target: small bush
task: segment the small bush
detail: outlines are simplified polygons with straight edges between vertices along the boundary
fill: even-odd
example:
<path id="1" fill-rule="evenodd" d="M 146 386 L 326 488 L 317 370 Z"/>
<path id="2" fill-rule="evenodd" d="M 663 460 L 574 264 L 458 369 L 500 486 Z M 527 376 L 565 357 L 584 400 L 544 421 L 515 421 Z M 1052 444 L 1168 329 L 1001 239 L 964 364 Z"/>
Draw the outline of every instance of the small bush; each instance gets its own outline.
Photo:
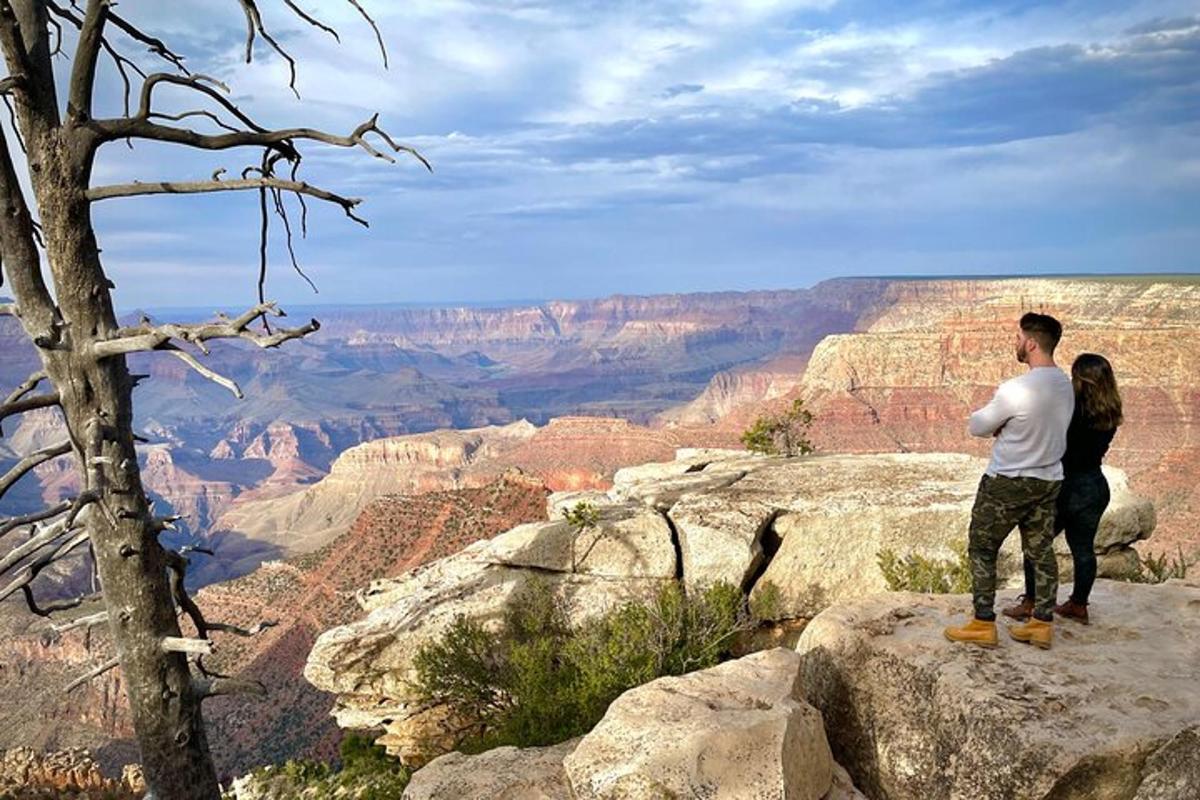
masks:
<path id="1" fill-rule="evenodd" d="M 888 548 L 877 553 L 877 561 L 889 591 L 907 591 L 934 594 L 958 594 L 971 592 L 972 586 L 971 570 L 966 545 L 955 546 L 955 559 L 931 559 L 916 553 L 901 557 Z"/>
<path id="2" fill-rule="evenodd" d="M 599 721 L 612 701 L 626 690 L 665 675 L 677 675 L 714 665 L 728 656 L 738 633 L 755 625 L 741 591 L 723 582 L 690 597 L 676 583 L 664 587 L 651 603 L 629 603 L 585 624 L 572 627 L 563 603 L 544 581 L 531 581 L 510 605 L 498 630 L 489 630 L 477 622 L 459 616 L 442 638 L 421 648 L 415 656 L 416 678 L 413 688 L 424 702 L 446 704 L 482 733 L 469 736 L 459 747 L 465 752 L 476 752 L 507 744 L 521 747 L 553 745 L 587 732 Z"/>
<path id="3" fill-rule="evenodd" d="M 796 398 L 788 410 L 779 414 L 761 416 L 742 434 L 741 441 L 748 450 L 767 455 L 784 455 L 789 457 L 810 454 L 815 449 L 808 435 L 809 430 L 816 417 L 804 407 L 802 399 Z"/>
<path id="4" fill-rule="evenodd" d="M 571 550 L 571 566 L 572 572 L 577 572 L 580 564 L 584 561 L 601 538 L 597 536 L 580 556 L 578 552 L 579 540 L 584 533 L 597 527 L 600 520 L 600 513 L 598 508 L 592 503 L 588 501 L 580 501 L 570 508 L 562 510 L 563 517 L 572 529 Z"/>
<path id="5" fill-rule="evenodd" d="M 1181 579 L 1186 578 L 1192 565 L 1186 558 L 1180 547 L 1175 556 L 1149 554 L 1142 558 L 1137 569 L 1117 577 L 1117 579 L 1135 583 L 1154 584 L 1159 584 L 1172 579 Z"/>
<path id="6" fill-rule="evenodd" d="M 336 770 L 331 764 L 307 760 L 290 760 L 281 765 L 261 768 L 255 771 L 252 776 L 255 786 L 263 796 L 295 798 L 299 800 L 324 800 L 331 797 L 338 797 L 350 800 L 400 800 L 410 778 L 410 771 L 397 760 L 387 755 L 384 748 L 373 744 L 371 737 L 350 733 L 340 743 L 341 768 Z M 228 793 L 225 800 L 232 800 L 232 794 Z"/>

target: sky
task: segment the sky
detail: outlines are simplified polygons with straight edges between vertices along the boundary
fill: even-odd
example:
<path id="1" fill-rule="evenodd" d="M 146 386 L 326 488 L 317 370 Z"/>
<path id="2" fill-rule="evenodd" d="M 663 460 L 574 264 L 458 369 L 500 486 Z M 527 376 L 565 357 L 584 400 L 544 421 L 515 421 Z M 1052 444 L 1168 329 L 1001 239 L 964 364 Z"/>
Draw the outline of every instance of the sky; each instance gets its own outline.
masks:
<path id="1" fill-rule="evenodd" d="M 187 55 L 190 67 L 225 81 L 236 103 L 266 126 L 307 125 L 344 133 L 377 111 L 383 128 L 429 158 L 432 174 L 410 158 L 389 165 L 360 152 L 309 145 L 301 175 L 311 182 L 359 198 L 368 230 L 311 201 L 307 236 L 295 249 L 318 294 L 293 272 L 279 234 L 272 240 L 268 295 L 285 303 L 480 303 L 629 294 L 801 287 L 835 276 L 1021 274 L 1200 271 L 1200 21 L 1195 3 L 1174 1 L 822 0 L 361 0 L 381 26 L 390 62 L 385 70 L 371 28 L 342 0 L 298 0 L 299 5 L 339 29 L 341 42 L 295 18 L 281 0 L 259 0 L 267 26 L 297 59 L 299 100 L 289 92 L 286 64 L 259 41 L 252 66 L 244 64 L 244 22 L 235 0 L 122 0 L 119 10 Z M 234 309 L 254 300 L 257 274 L 257 196 L 231 194 L 110 200 L 96 203 L 96 226 L 121 307 L 207 304 Z M 222 166 L 232 175 L 257 160 L 255 152 L 192 153 L 174 146 L 114 143 L 103 149 L 93 182 L 203 179 Z M 105 64 L 100 112 L 120 113 L 116 73 Z M 186 94 L 164 91 L 155 106 L 168 113 L 198 107 Z"/>

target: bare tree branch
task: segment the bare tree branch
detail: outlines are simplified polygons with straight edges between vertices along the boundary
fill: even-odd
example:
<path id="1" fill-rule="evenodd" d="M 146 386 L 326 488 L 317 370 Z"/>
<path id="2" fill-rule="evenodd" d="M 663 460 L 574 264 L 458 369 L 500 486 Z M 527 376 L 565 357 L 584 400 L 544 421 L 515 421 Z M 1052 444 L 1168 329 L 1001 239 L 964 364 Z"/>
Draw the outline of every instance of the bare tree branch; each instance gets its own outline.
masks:
<path id="1" fill-rule="evenodd" d="M 189 129 L 160 125 L 145 117 L 119 118 L 94 121 L 85 126 L 96 135 L 98 144 L 125 138 L 143 139 L 184 145 L 207 150 L 222 150 L 240 147 L 267 147 L 283 153 L 290 158 L 295 156 L 294 142 L 299 141 L 311 141 L 341 147 L 360 147 L 373 156 L 394 163 L 392 157 L 372 146 L 365 138 L 366 133 L 378 134 L 393 152 L 403 152 L 417 159 L 427 170 L 432 171 L 432 166 L 416 149 L 396 142 L 378 126 L 378 115 L 374 115 L 345 136 L 306 127 L 268 130 L 242 120 L 251 130 L 217 134 L 202 134 Z M 219 94 L 206 92 L 211 97 L 221 98 Z M 221 104 L 228 109 L 234 104 Z M 204 84 L 197 84 L 192 88 L 198 88 Z"/>
<path id="2" fill-rule="evenodd" d="M 114 657 L 98 665 L 93 669 L 73 680 L 64 687 L 63 692 L 68 693 L 80 686 L 119 666 L 119 657 Z"/>
<path id="3" fill-rule="evenodd" d="M 42 607 L 35 603 L 29 585 L 45 567 L 64 558 L 81 545 L 88 541 L 88 533 L 83 531 L 64 542 L 52 552 L 44 554 L 34 561 L 25 565 L 22 574 L 0 590 L 0 602 L 19 590 L 23 591 L 31 611 L 36 615 L 45 616 L 54 611 L 78 606 L 88 599 L 87 594 L 74 599 L 54 603 L 52 607 Z"/>
<path id="4" fill-rule="evenodd" d="M 169 343 L 156 349 L 166 351 L 178 358 L 203 377 L 227 389 L 239 400 L 244 399 L 244 394 L 237 383 L 231 379 L 206 366 L 189 353 L 180 349 L 174 344 Z"/>
<path id="5" fill-rule="evenodd" d="M 110 0 L 88 0 L 84 15 L 79 24 L 79 38 L 73 58 L 68 91 L 68 116 L 79 121 L 90 118 L 91 114 L 98 57 L 104 43 L 103 34 Z"/>
<path id="6" fill-rule="evenodd" d="M 341 42 L 340 36 L 335 29 L 319 21 L 307 13 L 292 0 L 284 0 L 285 4 L 298 16 L 304 21 L 313 26 L 331 35 L 337 42 Z"/>
<path id="7" fill-rule="evenodd" d="M 225 677 L 197 677 L 193 679 L 193 691 L 202 699 L 224 695 L 251 695 L 264 697 L 268 694 L 265 686 L 261 681 L 240 679 Z"/>
<path id="8" fill-rule="evenodd" d="M 358 0 L 347 0 L 360 14 L 364 18 L 374 31 L 383 61 L 383 65 L 386 70 L 389 66 L 388 57 L 381 31 L 373 18 L 367 13 Z"/>
<path id="9" fill-rule="evenodd" d="M 131 183 L 96 187 L 88 190 L 85 195 L 92 201 L 115 198 L 165 194 L 189 194 L 252 190 L 257 189 L 275 189 L 306 195 L 341 206 L 348 217 L 364 226 L 368 226 L 368 222 L 354 213 L 354 208 L 361 203 L 361 199 L 345 197 L 306 183 L 270 177 L 264 178 L 184 182 Z"/>
<path id="10" fill-rule="evenodd" d="M 11 403 L 16 401 L 37 387 L 47 376 L 44 370 L 38 370 L 33 373 L 24 381 L 9 394 L 4 403 Z"/>
<path id="11" fill-rule="evenodd" d="M 76 519 L 82 508 L 78 498 L 74 503 L 66 504 L 71 513 L 67 516 L 39 529 L 35 529 L 29 539 L 12 549 L 0 559 L 0 574 L 5 573 L 26 557 L 51 544 L 63 536 L 73 532 L 76 528 Z"/>
<path id="12" fill-rule="evenodd" d="M 215 644 L 208 639 L 166 636 L 161 639 L 160 646 L 164 652 L 176 652 L 190 654 L 208 655 L 212 653 Z"/>
<path id="13" fill-rule="evenodd" d="M 71 452 L 72 448 L 72 443 L 68 440 L 37 451 L 26 456 L 0 477 L 0 498 L 4 495 L 15 483 L 37 466 L 52 459 Z"/>
<path id="14" fill-rule="evenodd" d="M 30 411 L 60 405 L 60 396 L 56 393 L 47 393 L 0 404 L 0 422 L 9 417 Z"/>
<path id="15" fill-rule="evenodd" d="M 70 501 L 64 501 L 54 506 L 24 515 L 7 518 L 0 518 L 0 537 L 19 527 L 53 518 L 70 509 L 72 505 Z"/>
<path id="16" fill-rule="evenodd" d="M 105 624 L 108 620 L 108 615 L 106 611 L 101 611 L 61 624 L 56 624 L 51 626 L 51 631 L 56 635 L 60 635 L 79 628 L 83 628 L 87 630 L 96 625 Z"/>
<path id="17" fill-rule="evenodd" d="M 300 328 L 281 328 L 269 336 L 249 331 L 249 325 L 263 316 L 287 316 L 272 302 L 258 304 L 234 319 L 224 318 L 213 322 L 194 324 L 179 324 L 169 323 L 158 326 L 147 325 L 118 329 L 112 339 L 96 342 L 93 347 L 93 354 L 97 359 L 135 352 L 162 350 L 174 339 L 195 345 L 203 352 L 207 352 L 204 343 L 216 339 L 241 339 L 252 342 L 262 348 L 274 348 L 290 340 L 301 338 L 319 329 L 321 324 L 315 319 Z"/>

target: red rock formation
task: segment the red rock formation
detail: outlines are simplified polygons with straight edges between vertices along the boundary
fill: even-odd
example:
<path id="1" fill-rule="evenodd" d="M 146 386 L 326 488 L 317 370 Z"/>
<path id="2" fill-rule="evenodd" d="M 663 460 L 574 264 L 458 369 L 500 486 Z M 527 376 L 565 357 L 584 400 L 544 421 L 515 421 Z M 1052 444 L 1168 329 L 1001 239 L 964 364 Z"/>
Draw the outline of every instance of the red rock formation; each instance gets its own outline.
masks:
<path id="1" fill-rule="evenodd" d="M 208 662 L 220 671 L 260 679 L 269 690 L 268 700 L 214 698 L 204 707 L 214 753 L 221 773 L 231 777 L 261 765 L 301 757 L 332 759 L 342 735 L 328 715 L 333 700 L 302 679 L 301 671 L 315 637 L 328 628 L 348 621 L 359 613 L 353 594 L 376 578 L 392 576 L 525 522 L 545 519 L 546 488 L 538 479 L 513 471 L 483 486 L 417 495 L 387 495 L 371 502 L 348 532 L 317 551 L 292 560 L 268 562 L 249 576 L 204 588 L 196 597 L 208 618 L 249 627 L 266 619 L 280 622 L 252 640 L 218 635 L 217 652 Z M 35 622 L 14 604 L 5 604 L 0 629 L 0 747 L 30 746 L 40 750 L 89 745 L 110 775 L 137 757 L 125 711 L 126 704 L 117 669 L 64 696 L 62 686 L 109 656 L 104 633 L 96 629 L 90 638 L 75 630 L 57 639 L 46 639 L 44 621 Z"/>
<path id="2" fill-rule="evenodd" d="M 132 766 L 125 769 L 120 779 L 106 778 L 86 748 L 47 753 L 38 752 L 26 747 L 0 752 L 0 796 L 7 800 L 85 800 L 102 797 L 108 800 L 132 800 L 144 796 L 145 788 L 139 767 Z"/>
<path id="3" fill-rule="evenodd" d="M 1160 526 L 1150 546 L 1159 550 L 1200 548 L 1200 281 L 1113 279 L 903 281 L 890 284 L 879 307 L 858 333 L 828 336 L 813 350 L 798 393 L 819 418 L 812 433 L 820 450 L 848 452 L 900 450 L 987 453 L 990 443 L 967 436 L 964 423 L 969 412 L 987 402 L 996 384 L 1024 369 L 1014 359 L 1016 321 L 1025 310 L 1043 310 L 1059 317 L 1067 329 L 1057 358 L 1066 368 L 1080 351 L 1104 353 L 1114 365 L 1126 405 L 1126 422 L 1115 439 L 1110 461 L 1130 473 L 1133 490 L 1156 501 Z M 734 445 L 738 434 L 766 406 L 744 406 L 707 430 L 676 431 L 682 439 Z"/>

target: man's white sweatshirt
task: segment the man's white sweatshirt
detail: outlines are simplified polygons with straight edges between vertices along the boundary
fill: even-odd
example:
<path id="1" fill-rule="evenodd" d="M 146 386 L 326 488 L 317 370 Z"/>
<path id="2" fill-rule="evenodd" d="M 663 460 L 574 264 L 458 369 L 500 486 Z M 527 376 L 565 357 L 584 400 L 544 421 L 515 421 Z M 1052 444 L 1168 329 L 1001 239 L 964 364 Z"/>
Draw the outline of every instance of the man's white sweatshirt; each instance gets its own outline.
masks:
<path id="1" fill-rule="evenodd" d="M 1031 368 L 1025 374 L 1002 383 L 989 404 L 972 414 L 969 421 L 969 431 L 973 436 L 991 437 L 999 430 L 987 471 L 988 476 L 1031 477 L 1046 480 L 1061 480 L 1063 476 L 1061 461 L 1066 449 L 1067 432 L 1074 410 L 1074 392 L 1071 379 L 1057 366 Z"/>

